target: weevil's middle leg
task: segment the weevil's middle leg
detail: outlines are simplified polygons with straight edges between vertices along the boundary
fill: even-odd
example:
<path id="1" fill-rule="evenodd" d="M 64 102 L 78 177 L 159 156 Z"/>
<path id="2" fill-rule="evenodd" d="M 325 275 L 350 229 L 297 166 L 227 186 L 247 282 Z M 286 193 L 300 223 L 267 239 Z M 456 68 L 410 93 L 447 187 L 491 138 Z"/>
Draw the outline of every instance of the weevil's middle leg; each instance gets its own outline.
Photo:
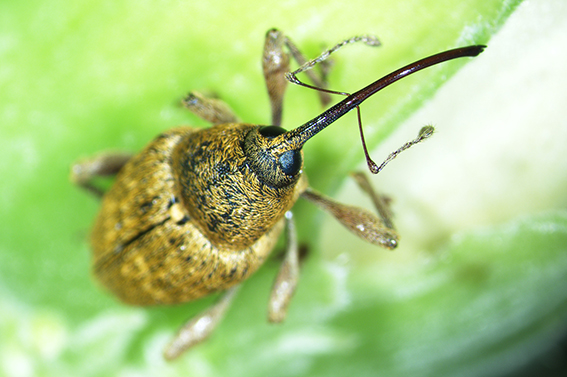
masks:
<path id="1" fill-rule="evenodd" d="M 286 226 L 286 249 L 284 259 L 271 291 L 271 295 L 269 300 L 268 313 L 268 318 L 270 322 L 278 323 L 283 321 L 287 314 L 287 309 L 290 301 L 295 291 L 299 277 L 299 250 L 295 225 L 293 218 L 292 212 L 288 211 L 285 216 Z"/>
<path id="2" fill-rule="evenodd" d="M 223 101 L 217 98 L 208 97 L 198 92 L 194 91 L 188 94 L 187 97 L 182 100 L 182 104 L 193 113 L 203 119 L 215 125 L 229 123 L 237 123 L 238 119 L 230 107 Z"/>
<path id="3" fill-rule="evenodd" d="M 224 317 L 241 285 L 237 285 L 229 289 L 221 296 L 217 302 L 196 316 L 192 318 L 181 328 L 173 339 L 164 350 L 164 357 L 169 360 L 173 360 L 190 348 L 207 339 L 218 326 Z"/>
<path id="4" fill-rule="evenodd" d="M 127 162 L 132 156 L 133 154 L 117 152 L 106 152 L 84 160 L 79 161 L 73 164 L 71 168 L 70 178 L 72 182 L 80 186 L 100 198 L 104 194 L 103 190 L 94 185 L 93 180 L 98 177 L 103 177 L 115 175 Z"/>

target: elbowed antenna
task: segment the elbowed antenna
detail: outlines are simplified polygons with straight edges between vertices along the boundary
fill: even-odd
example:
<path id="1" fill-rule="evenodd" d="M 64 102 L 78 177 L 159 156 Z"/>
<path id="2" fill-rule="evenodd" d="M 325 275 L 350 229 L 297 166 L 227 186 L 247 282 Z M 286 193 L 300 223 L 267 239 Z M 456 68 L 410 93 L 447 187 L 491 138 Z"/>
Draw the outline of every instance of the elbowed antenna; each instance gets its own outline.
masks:
<path id="1" fill-rule="evenodd" d="M 357 107 L 365 100 L 377 92 L 389 85 L 411 74 L 434 65 L 450 60 L 463 57 L 473 57 L 478 55 L 483 51 L 486 46 L 482 45 L 474 45 L 472 46 L 458 48 L 442 52 L 419 60 L 395 71 L 379 79 L 371 84 L 349 96 L 313 119 L 303 125 L 278 136 L 273 141 L 273 148 L 282 152 L 300 149 L 306 141 L 331 124 L 343 115 Z"/>

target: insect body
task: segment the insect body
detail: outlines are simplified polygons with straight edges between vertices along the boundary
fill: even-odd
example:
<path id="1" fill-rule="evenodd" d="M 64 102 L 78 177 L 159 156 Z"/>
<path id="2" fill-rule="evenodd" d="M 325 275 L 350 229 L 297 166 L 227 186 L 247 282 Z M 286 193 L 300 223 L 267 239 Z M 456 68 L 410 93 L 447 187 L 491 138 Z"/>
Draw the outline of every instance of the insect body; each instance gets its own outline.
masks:
<path id="1" fill-rule="evenodd" d="M 306 63 L 291 41 L 275 29 L 267 33 L 264 55 L 264 71 L 272 105 L 272 127 L 239 123 L 226 105 L 193 92 L 184 102 L 187 107 L 216 125 L 207 129 L 180 127 L 161 134 L 137 155 L 105 154 L 75 165 L 71 174 L 75 181 L 93 192 L 103 194 L 91 183 L 94 176 L 116 174 L 115 184 L 104 196 L 91 236 L 94 275 L 125 303 L 139 305 L 180 304 L 220 291 L 227 291 L 215 305 L 187 323 L 166 349 L 165 357 L 174 358 L 193 345 L 205 339 L 221 319 L 233 298 L 239 284 L 257 270 L 267 258 L 283 229 L 287 228 L 286 256 L 272 290 L 269 308 L 269 320 L 276 322 L 283 320 L 298 278 L 298 252 L 291 209 L 300 196 L 324 209 L 363 239 L 386 248 L 395 248 L 399 239 L 390 220 L 387 200 L 373 192 L 366 180 L 358 175 L 362 188 L 374 198 L 379 217 L 359 208 L 343 205 L 323 196 L 310 188 L 302 172 L 303 158 L 301 149 L 305 142 L 383 87 L 421 69 L 454 58 L 479 55 L 484 46 L 472 46 L 444 52 L 406 66 L 358 91 L 298 128 L 288 131 L 280 127 L 284 85 L 283 74 L 288 71 L 289 56 L 284 51 L 284 45 L 303 66 L 287 76 L 288 80 L 306 86 L 294 76 L 325 59 L 328 54 Z M 430 136 L 433 127 L 424 127 L 416 138 L 396 151 L 379 168 L 367 157 L 375 173 L 400 152 Z M 375 45 L 377 41 L 371 37 L 356 37 L 335 46 L 330 52 L 347 43 L 361 41 Z M 337 93 L 322 88 L 324 81 L 313 75 L 314 85 L 323 92 L 322 101 L 327 102 L 326 93 Z"/>

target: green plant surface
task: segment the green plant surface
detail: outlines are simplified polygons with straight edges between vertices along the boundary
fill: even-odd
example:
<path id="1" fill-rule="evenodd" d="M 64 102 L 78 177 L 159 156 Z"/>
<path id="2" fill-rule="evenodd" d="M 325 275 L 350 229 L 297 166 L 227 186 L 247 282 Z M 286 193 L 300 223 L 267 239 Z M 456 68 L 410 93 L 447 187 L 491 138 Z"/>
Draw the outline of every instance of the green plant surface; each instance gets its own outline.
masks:
<path id="1" fill-rule="evenodd" d="M 77 1 L 0 2 L 0 151 L 2 176 L 0 205 L 0 376 L 219 376 L 325 376 L 353 374 L 359 376 L 488 376 L 512 370 L 550 346 L 565 326 L 567 269 L 567 178 L 561 140 L 567 139 L 558 98 L 565 98 L 564 79 L 546 80 L 566 57 L 553 55 L 543 62 L 542 52 L 565 40 L 559 21 L 567 10 L 560 0 L 518 6 L 519 1 L 408 1 L 295 2 Z M 376 186 L 392 197 L 403 244 L 393 253 L 366 247 L 305 203 L 297 203 L 301 238 L 310 245 L 298 291 L 284 325 L 269 325 L 266 320 L 267 297 L 280 260 L 276 256 L 244 285 L 231 311 L 212 338 L 171 364 L 161 358 L 163 346 L 185 320 L 209 305 L 215 297 L 176 307 L 134 308 L 122 304 L 102 289 L 90 274 L 88 235 L 99 202 L 69 183 L 69 167 L 74 160 L 108 149 L 137 151 L 163 130 L 182 124 L 207 125 L 179 106 L 179 100 L 188 90 L 209 90 L 227 101 L 244 122 L 269 123 L 269 107 L 261 74 L 260 61 L 264 33 L 274 26 L 284 31 L 311 57 L 323 48 L 355 34 L 378 34 L 382 47 L 350 46 L 335 55 L 330 87 L 350 92 L 407 63 L 442 50 L 468 44 L 489 44 L 489 48 L 478 58 L 455 61 L 417 73 L 370 99 L 362 108 L 366 135 L 376 160 L 414 136 L 423 123 L 434 122 L 438 131 L 430 141 L 409 151 L 376 177 Z M 341 187 L 340 200 L 369 206 L 346 177 L 363 159 L 354 115 L 348 114 L 305 147 L 305 169 L 314 188 L 331 195 Z M 322 111 L 316 95 L 305 88 L 289 87 L 284 109 L 284 127 L 294 128 Z M 542 123 L 536 123 L 527 102 L 518 102 L 520 93 L 532 91 Z M 505 27 L 491 40 L 511 13 L 510 24 L 533 22 L 529 33 Z M 523 80 L 513 81 L 529 67 L 545 67 Z M 532 126 L 509 127 L 527 119 Z M 438 105 L 440 97 L 455 100 Z M 525 47 L 527 55 L 513 53 Z"/>

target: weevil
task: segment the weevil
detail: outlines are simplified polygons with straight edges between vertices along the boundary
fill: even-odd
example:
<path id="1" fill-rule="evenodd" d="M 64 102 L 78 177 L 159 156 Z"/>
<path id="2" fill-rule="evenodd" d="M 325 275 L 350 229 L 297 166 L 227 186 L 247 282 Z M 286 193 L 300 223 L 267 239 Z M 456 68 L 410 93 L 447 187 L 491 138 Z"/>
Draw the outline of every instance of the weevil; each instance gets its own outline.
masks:
<path id="1" fill-rule="evenodd" d="M 216 303 L 183 325 L 164 352 L 166 359 L 172 359 L 209 336 L 221 320 L 235 296 L 239 286 L 263 264 L 286 227 L 286 249 L 282 265 L 273 285 L 268 307 L 268 319 L 273 322 L 283 321 L 299 277 L 298 249 L 291 209 L 300 197 L 319 206 L 364 240 L 389 249 L 397 247 L 398 236 L 393 225 L 387 198 L 375 192 L 363 174 L 354 176 L 361 187 L 373 200 L 378 216 L 364 209 L 339 203 L 310 188 L 303 172 L 303 144 L 348 112 L 356 108 L 364 150 L 370 170 L 375 174 L 401 152 L 429 137 L 433 132 L 433 126 L 421 128 L 417 138 L 403 145 L 378 166 L 370 159 L 362 133 L 359 105 L 378 91 L 398 80 L 420 70 L 442 62 L 462 57 L 474 57 L 481 53 L 485 46 L 475 45 L 442 52 L 412 63 L 385 76 L 352 94 L 326 89 L 325 73 L 319 76 L 309 69 L 325 61 L 329 55 L 344 45 L 360 41 L 372 46 L 380 44 L 375 37 L 365 36 L 350 38 L 338 44 L 315 59 L 307 61 L 288 37 L 274 28 L 266 35 L 263 58 L 263 70 L 271 105 L 272 124 L 267 126 L 240 123 L 227 105 L 220 101 L 193 92 L 183 101 L 184 105 L 199 116 L 213 123 L 212 127 L 204 129 L 180 127 L 162 133 L 138 154 L 105 153 L 73 165 L 71 175 L 74 182 L 102 197 L 102 205 L 91 234 L 94 274 L 103 285 L 125 303 L 136 305 L 165 305 L 185 303 L 217 292 L 223 292 Z M 327 104 L 331 93 L 346 95 L 344 99 L 306 123 L 288 132 L 281 127 L 283 96 L 288 82 L 317 89 L 322 103 Z M 94 177 L 116 175 L 113 186 L 105 193 L 94 184 Z M 300 81 L 296 75 L 302 72 L 308 74 L 313 86 Z M 296 71 L 288 72 L 291 57 L 301 65 Z"/>

